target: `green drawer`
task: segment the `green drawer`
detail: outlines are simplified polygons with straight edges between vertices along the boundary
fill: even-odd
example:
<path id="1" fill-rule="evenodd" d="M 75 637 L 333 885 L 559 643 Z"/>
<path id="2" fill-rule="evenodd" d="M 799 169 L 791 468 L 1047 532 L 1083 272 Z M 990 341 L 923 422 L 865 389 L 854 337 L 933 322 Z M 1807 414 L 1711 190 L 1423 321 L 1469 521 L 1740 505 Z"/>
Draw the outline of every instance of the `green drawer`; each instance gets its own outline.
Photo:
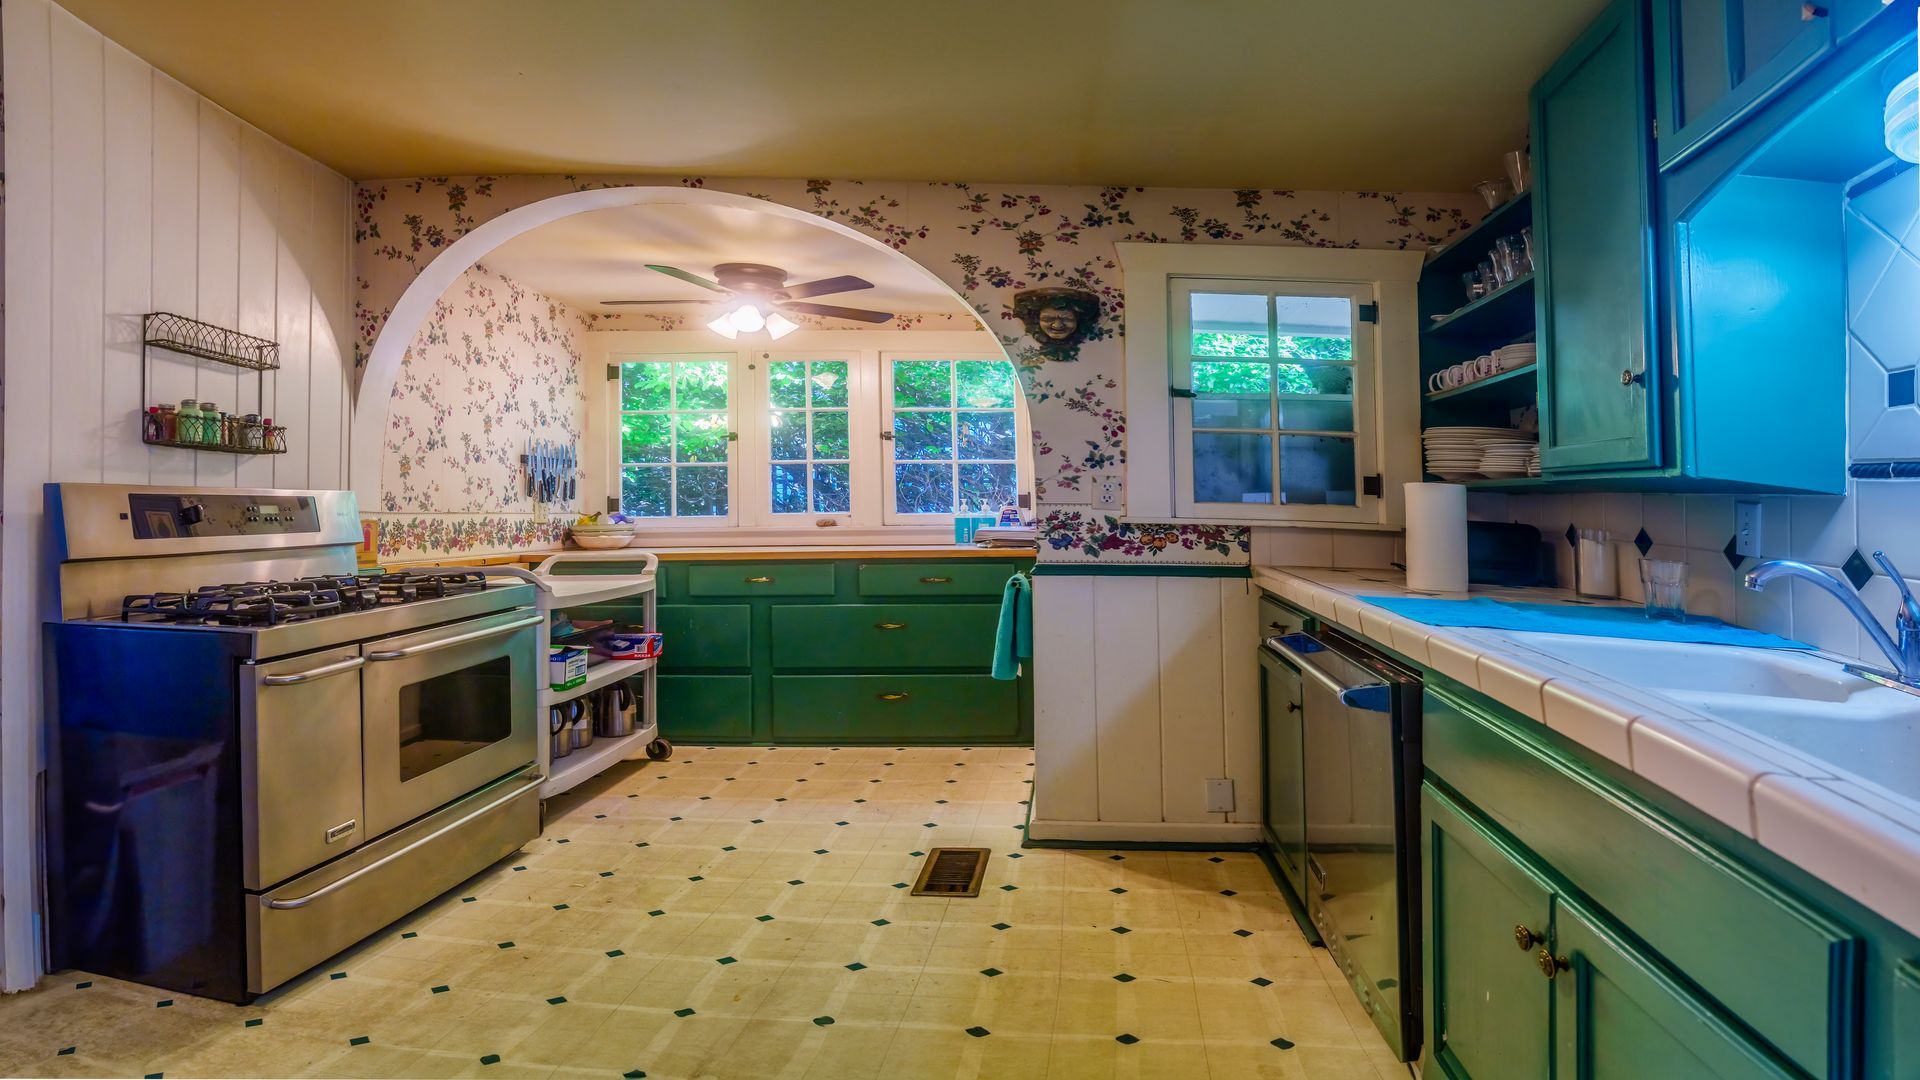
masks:
<path id="1" fill-rule="evenodd" d="M 715 604 L 711 605 L 659 605 L 656 612 L 659 627 L 665 638 L 665 651 L 660 666 L 662 671 L 725 668 L 745 669 L 752 666 L 751 643 L 751 606 L 746 604 Z"/>
<path id="2" fill-rule="evenodd" d="M 704 739 L 743 741 L 752 738 L 752 676 L 674 676 L 662 674 L 656 679 L 660 698 L 658 713 L 661 736 L 676 741 L 698 741 Z"/>
<path id="3" fill-rule="evenodd" d="M 1845 1073 L 1860 1009 L 1859 986 L 1864 943 L 1826 915 L 1683 830 L 1680 825 L 1490 706 L 1430 683 L 1425 689 L 1424 758 L 1426 769 L 1492 820 L 1800 1067 L 1819 1078 Z"/>
<path id="4" fill-rule="evenodd" d="M 772 609 L 772 655 L 775 668 L 786 670 L 848 669 L 867 670 L 990 668 L 1000 606 L 985 604 L 871 604 L 867 605 L 779 605 Z"/>
<path id="5" fill-rule="evenodd" d="M 1017 682 L 995 680 L 986 675 L 923 675 L 779 676 L 772 677 L 772 734 L 774 740 L 823 740 L 929 742 L 1015 737 L 1022 732 Z"/>
<path id="6" fill-rule="evenodd" d="M 835 563 L 828 561 L 762 563 L 733 562 L 695 565 L 688 568 L 688 594 L 695 597 L 793 596 L 831 596 L 835 590 Z"/>
<path id="7" fill-rule="evenodd" d="M 920 562 L 886 561 L 860 564 L 857 569 L 859 595 L 917 598 L 938 596 L 997 597 L 1019 565 L 1013 561 L 975 560 L 966 562 Z"/>

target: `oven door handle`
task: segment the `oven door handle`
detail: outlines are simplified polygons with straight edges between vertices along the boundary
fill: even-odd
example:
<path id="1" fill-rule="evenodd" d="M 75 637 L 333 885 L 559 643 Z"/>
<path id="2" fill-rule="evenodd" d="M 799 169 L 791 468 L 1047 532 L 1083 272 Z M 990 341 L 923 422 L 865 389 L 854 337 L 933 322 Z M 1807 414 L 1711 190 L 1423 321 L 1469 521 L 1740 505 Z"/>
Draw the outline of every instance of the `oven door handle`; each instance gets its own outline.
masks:
<path id="1" fill-rule="evenodd" d="M 545 620 L 544 614 L 536 614 L 508 624 L 469 632 L 442 639 L 396 649 L 371 652 L 365 658 L 370 661 L 379 662 L 404 659 L 459 645 L 503 635 L 522 629 L 538 625 Z"/>
<path id="2" fill-rule="evenodd" d="M 365 659 L 357 656 L 345 660 L 302 671 L 285 674 L 267 675 L 262 678 L 263 684 L 269 686 L 283 686 L 305 683 L 359 669 L 365 665 Z"/>
<path id="3" fill-rule="evenodd" d="M 1292 666 L 1319 683 L 1347 707 L 1367 711 L 1387 713 L 1391 711 L 1393 686 L 1388 682 L 1376 680 L 1352 684 L 1345 682 L 1317 662 L 1314 657 L 1322 651 L 1340 655 L 1307 633 L 1269 637 L 1264 646 L 1283 658 Z M 1301 649 L 1303 645 L 1311 647 L 1306 652 Z"/>
<path id="4" fill-rule="evenodd" d="M 305 895 L 286 899 L 268 898 L 262 901 L 267 908 L 278 910 L 298 909 L 322 899 L 328 895 L 347 886 L 356 880 L 405 856 L 457 829 L 537 788 L 537 777 L 466 815 L 360 868 Z"/>

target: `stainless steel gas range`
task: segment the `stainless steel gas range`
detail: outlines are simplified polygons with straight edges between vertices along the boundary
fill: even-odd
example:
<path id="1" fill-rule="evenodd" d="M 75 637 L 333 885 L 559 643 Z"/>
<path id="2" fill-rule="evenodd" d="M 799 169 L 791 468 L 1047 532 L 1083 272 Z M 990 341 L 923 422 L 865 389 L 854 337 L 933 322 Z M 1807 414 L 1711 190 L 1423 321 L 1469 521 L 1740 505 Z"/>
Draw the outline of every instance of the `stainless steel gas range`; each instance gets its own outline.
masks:
<path id="1" fill-rule="evenodd" d="M 60 618 L 46 624 L 50 929 L 54 963 L 232 1001 L 248 1001 L 363 938 L 538 836 L 536 628 L 541 619 L 527 583 L 466 570 L 384 575 L 355 573 L 360 524 L 352 492 L 48 485 L 46 503 L 59 565 Z"/>

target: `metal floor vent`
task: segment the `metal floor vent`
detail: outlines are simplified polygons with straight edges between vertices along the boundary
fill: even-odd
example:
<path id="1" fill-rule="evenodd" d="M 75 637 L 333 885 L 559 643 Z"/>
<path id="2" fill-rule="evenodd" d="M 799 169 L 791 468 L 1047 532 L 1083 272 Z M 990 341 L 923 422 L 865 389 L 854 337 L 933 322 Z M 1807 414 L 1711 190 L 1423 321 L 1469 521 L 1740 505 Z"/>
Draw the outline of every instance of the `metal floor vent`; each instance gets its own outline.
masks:
<path id="1" fill-rule="evenodd" d="M 978 898 L 991 850 L 986 848 L 934 848 L 929 853 L 924 866 L 912 890 L 912 895 Z"/>

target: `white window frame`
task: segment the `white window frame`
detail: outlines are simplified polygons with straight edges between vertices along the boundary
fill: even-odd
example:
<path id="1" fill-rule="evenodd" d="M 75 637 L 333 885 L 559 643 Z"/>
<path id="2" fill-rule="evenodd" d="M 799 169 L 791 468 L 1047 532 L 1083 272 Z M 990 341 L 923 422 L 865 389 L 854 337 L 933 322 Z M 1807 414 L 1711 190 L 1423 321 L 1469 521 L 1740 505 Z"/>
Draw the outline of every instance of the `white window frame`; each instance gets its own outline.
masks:
<path id="1" fill-rule="evenodd" d="M 1379 518 L 1377 497 L 1363 494 L 1363 478 L 1377 473 L 1379 441 L 1373 406 L 1378 367 L 1374 325 L 1361 318 L 1361 306 L 1378 303 L 1371 283 L 1280 281 L 1269 279 L 1178 277 L 1170 278 L 1168 358 L 1171 386 L 1193 387 L 1191 362 L 1206 359 L 1191 354 L 1191 299 L 1194 294 L 1236 294 L 1258 296 L 1307 296 L 1340 298 L 1348 300 L 1354 376 L 1352 441 L 1354 446 L 1356 500 L 1354 505 L 1198 502 L 1193 483 L 1194 398 L 1177 398 L 1172 411 L 1176 515 L 1187 519 L 1241 516 L 1322 522 L 1375 523 Z M 1344 434 L 1333 432 L 1298 432 L 1270 429 L 1245 429 L 1247 435 L 1270 435 L 1270 474 L 1277 489 L 1282 481 L 1282 439 L 1288 434 Z M 1269 299 L 1266 335 L 1270 344 L 1278 340 L 1273 304 Z M 1279 401 L 1275 399 L 1273 420 L 1277 426 L 1283 420 Z M 1282 358 L 1268 356 L 1268 363 L 1285 362 Z M 1228 362 L 1241 358 L 1224 356 L 1215 359 Z"/>
<path id="2" fill-rule="evenodd" d="M 824 349 L 788 351 L 760 350 L 747 354 L 755 416 L 741 436 L 742 460 L 751 463 L 744 468 L 754 474 L 744 483 L 746 527 L 818 527 L 822 521 L 833 520 L 843 526 L 862 527 L 878 524 L 878 503 L 872 490 L 878 481 L 878 417 L 864 403 L 874 400 L 874 358 L 854 351 Z M 797 361 L 838 361 L 848 364 L 848 400 L 851 500 L 849 510 L 843 513 L 775 513 L 771 501 L 771 416 L 770 375 L 772 364 Z"/>
<path id="3" fill-rule="evenodd" d="M 723 361 L 727 363 L 728 377 L 727 426 L 733 437 L 729 439 L 726 465 L 728 472 L 728 512 L 725 516 L 671 517 L 635 516 L 638 522 L 649 528 L 694 529 L 735 527 L 741 519 L 742 478 L 741 473 L 740 410 L 744 381 L 740 354 L 704 351 L 620 355 L 611 362 L 622 370 L 627 363 L 661 363 Z M 607 457 L 610 463 L 608 488 L 610 497 L 619 501 L 623 488 L 621 421 L 623 414 L 620 379 L 613 379 L 611 391 L 611 425 Z"/>
<path id="4" fill-rule="evenodd" d="M 1004 354 L 981 352 L 966 353 L 953 351 L 933 352 L 883 351 L 879 358 L 879 417 L 883 426 L 884 444 L 880 490 L 883 524 L 890 526 L 952 523 L 956 514 L 912 514 L 899 512 L 896 508 L 895 441 L 891 437 L 895 417 L 893 367 L 895 361 L 999 362 L 1011 363 Z M 1023 494 L 1031 492 L 1031 429 L 1024 394 L 1016 368 L 1013 412 L 1016 424 L 1014 463 L 1016 475 L 1016 491 Z"/>
<path id="5" fill-rule="evenodd" d="M 1123 269 L 1127 318 L 1125 394 L 1129 450 L 1122 521 L 1289 525 L 1366 529 L 1399 529 L 1404 521 L 1403 483 L 1420 480 L 1417 284 L 1424 252 L 1124 242 L 1115 246 Z M 1173 395 L 1172 387 L 1185 387 L 1186 346 L 1175 351 L 1173 335 L 1185 328 L 1186 312 L 1174 310 L 1174 285 L 1180 278 L 1241 279 L 1259 291 L 1308 293 L 1314 288 L 1368 289 L 1377 305 L 1377 321 L 1369 326 L 1373 359 L 1365 376 L 1370 400 L 1363 406 L 1356 386 L 1355 432 L 1364 432 L 1374 466 L 1362 469 L 1363 448 L 1356 441 L 1356 482 L 1371 474 L 1382 476 L 1382 496 L 1360 496 L 1358 507 L 1295 505 L 1193 503 L 1191 470 L 1176 463 L 1183 457 L 1190 467 L 1192 400 Z M 1356 363 L 1362 348 L 1356 319 Z"/>

